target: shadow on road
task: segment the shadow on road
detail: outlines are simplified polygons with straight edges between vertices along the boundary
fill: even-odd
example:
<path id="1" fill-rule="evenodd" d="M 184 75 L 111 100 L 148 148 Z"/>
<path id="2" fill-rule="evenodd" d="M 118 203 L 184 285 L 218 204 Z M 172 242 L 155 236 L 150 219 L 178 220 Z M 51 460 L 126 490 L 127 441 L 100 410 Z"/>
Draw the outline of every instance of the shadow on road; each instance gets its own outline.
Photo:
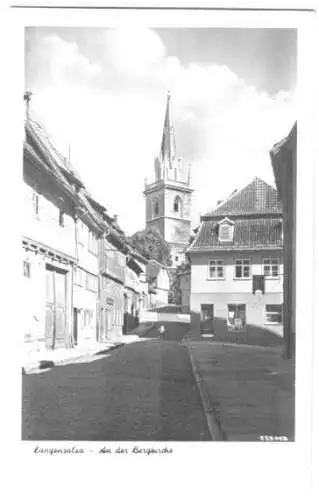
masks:
<path id="1" fill-rule="evenodd" d="M 54 368 L 49 371 L 35 375 L 23 376 L 22 440 L 140 441 L 195 441 L 210 440 L 210 437 L 186 347 L 176 342 L 160 342 L 151 340 L 127 345 L 112 351 L 109 355 L 98 357 L 88 363 L 74 363 Z"/>

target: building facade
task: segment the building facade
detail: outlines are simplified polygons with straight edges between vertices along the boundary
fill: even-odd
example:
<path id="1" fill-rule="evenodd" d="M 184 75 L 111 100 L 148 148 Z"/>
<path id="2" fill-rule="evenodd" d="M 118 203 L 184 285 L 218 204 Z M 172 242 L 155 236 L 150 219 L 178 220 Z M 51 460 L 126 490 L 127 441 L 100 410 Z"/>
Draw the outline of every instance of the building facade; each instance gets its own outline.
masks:
<path id="1" fill-rule="evenodd" d="M 295 123 L 287 137 L 275 145 L 270 152 L 271 159 L 277 187 L 280 199 L 283 205 L 284 248 L 284 327 L 285 355 L 289 358 L 295 355 L 295 350 L 296 298 L 296 212 L 297 146 L 297 123 Z"/>
<path id="2" fill-rule="evenodd" d="M 165 266 L 154 260 L 150 260 L 147 265 L 147 274 L 149 287 L 150 301 L 150 308 L 167 305 L 170 286 L 170 274 L 168 270 Z"/>
<path id="3" fill-rule="evenodd" d="M 191 271 L 182 271 L 177 274 L 174 281 L 173 285 L 175 290 L 176 295 L 175 300 L 177 305 L 181 307 L 181 312 L 186 313 L 190 313 L 190 303 L 191 281 Z"/>
<path id="4" fill-rule="evenodd" d="M 102 224 L 98 225 L 95 219 L 93 209 L 88 209 L 88 201 L 84 192 L 80 192 L 85 210 L 82 216 L 79 210 L 76 220 L 75 238 L 76 256 L 76 266 L 74 270 L 73 291 L 73 332 L 74 344 L 82 346 L 98 342 L 99 336 L 98 307 L 97 309 L 98 297 L 99 269 L 99 256 L 98 254 L 99 242 L 104 229 Z"/>
<path id="5" fill-rule="evenodd" d="M 124 289 L 125 277 L 126 255 L 127 251 L 116 231 L 113 228 L 102 240 L 100 244 L 100 335 L 101 341 L 119 337 L 123 334 L 124 314 Z"/>
<path id="6" fill-rule="evenodd" d="M 222 332 L 233 331 L 270 331 L 281 337 L 283 333 L 282 317 L 283 295 L 283 240 L 282 207 L 276 190 L 256 177 L 251 183 L 242 189 L 233 193 L 228 199 L 218 205 L 216 209 L 201 217 L 200 229 L 188 250 L 188 254 L 191 262 L 191 295 L 190 300 L 192 331 L 198 334 L 201 330 Z"/>
<path id="7" fill-rule="evenodd" d="M 25 125 L 25 139 L 23 149 L 23 203 L 22 226 L 23 280 L 24 339 L 26 350 L 43 351 L 60 347 L 72 347 L 72 294 L 73 270 L 76 263 L 76 256 L 74 243 L 75 225 L 74 204 L 76 200 L 76 194 L 69 182 L 56 165 L 42 129 L 38 123 L 28 119 Z"/>
<path id="8" fill-rule="evenodd" d="M 176 157 L 175 135 L 172 123 L 170 104 L 170 95 L 168 95 L 160 153 L 155 160 L 154 168 L 155 172 L 155 181 L 151 183 L 145 182 L 145 188 L 144 192 L 146 203 L 146 227 L 155 227 L 159 229 L 165 241 L 171 246 L 172 267 L 176 267 L 184 261 L 184 251 L 188 244 L 191 230 L 191 200 L 192 190 L 190 184 L 190 165 L 186 165 L 181 158 Z"/>
<path id="9" fill-rule="evenodd" d="M 23 273 L 22 282 L 24 329 L 24 344 L 26 353 L 39 352 L 62 348 L 84 347 L 122 336 L 124 330 L 125 314 L 133 309 L 135 321 L 140 309 L 148 306 L 148 284 L 146 278 L 146 260 L 128 243 L 125 235 L 118 225 L 116 218 L 108 215 L 106 209 L 89 194 L 81 180 L 68 161 L 56 150 L 43 126 L 28 114 L 25 123 L 25 138 L 23 148 L 23 203 L 22 226 L 22 251 Z"/>

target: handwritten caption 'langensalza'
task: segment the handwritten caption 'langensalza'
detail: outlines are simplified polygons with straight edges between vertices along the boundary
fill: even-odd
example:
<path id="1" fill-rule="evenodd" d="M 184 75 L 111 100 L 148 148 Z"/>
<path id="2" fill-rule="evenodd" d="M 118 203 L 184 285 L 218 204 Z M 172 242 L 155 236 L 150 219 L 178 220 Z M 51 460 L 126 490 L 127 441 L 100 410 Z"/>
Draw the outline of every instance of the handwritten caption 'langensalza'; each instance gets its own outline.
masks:
<path id="1" fill-rule="evenodd" d="M 71 454 L 78 455 L 90 453 L 105 455 L 168 455 L 173 453 L 173 449 L 166 447 L 161 448 L 149 447 L 145 447 L 134 446 L 131 448 L 118 447 L 114 448 L 110 448 L 105 446 L 101 448 L 97 449 L 89 449 L 77 447 L 74 446 L 69 448 L 65 447 L 57 448 L 54 447 L 48 448 L 37 446 L 33 450 L 35 454 L 46 455 L 67 455 L 65 454 L 73 455 Z"/>

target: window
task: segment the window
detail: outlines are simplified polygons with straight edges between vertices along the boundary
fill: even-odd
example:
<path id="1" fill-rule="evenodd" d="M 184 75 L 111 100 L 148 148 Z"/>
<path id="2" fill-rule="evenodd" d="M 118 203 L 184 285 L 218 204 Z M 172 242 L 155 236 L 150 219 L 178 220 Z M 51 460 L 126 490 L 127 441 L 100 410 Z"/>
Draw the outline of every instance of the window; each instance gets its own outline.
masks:
<path id="1" fill-rule="evenodd" d="M 74 283 L 79 286 L 84 286 L 85 276 L 85 271 L 79 268 L 76 268 L 74 271 Z"/>
<path id="2" fill-rule="evenodd" d="M 33 208 L 33 213 L 37 218 L 39 215 L 39 195 L 38 193 L 34 191 L 33 194 L 32 198 Z"/>
<path id="3" fill-rule="evenodd" d="M 96 276 L 93 275 L 89 273 L 85 273 L 87 274 L 86 279 L 86 286 L 87 290 L 89 290 L 95 292 L 97 291 L 97 280 Z"/>
<path id="4" fill-rule="evenodd" d="M 30 263 L 27 261 L 23 261 L 23 276 L 29 278 L 30 278 Z"/>
<path id="5" fill-rule="evenodd" d="M 78 243 L 83 246 L 84 246 L 85 234 L 85 226 L 82 221 L 78 221 Z"/>
<path id="6" fill-rule="evenodd" d="M 89 231 L 89 251 L 90 251 L 95 254 L 99 253 L 98 252 L 98 239 L 93 232 Z"/>
<path id="7" fill-rule="evenodd" d="M 156 198 L 153 203 L 153 211 L 154 217 L 158 216 L 159 214 L 159 200 Z"/>
<path id="8" fill-rule="evenodd" d="M 93 328 L 94 324 L 93 326 L 94 315 L 93 311 L 88 309 L 85 309 L 83 312 L 83 327 L 86 328 L 90 329 Z"/>
<path id="9" fill-rule="evenodd" d="M 174 200 L 174 204 L 173 207 L 174 213 L 179 214 L 181 213 L 181 198 L 178 196 L 176 196 Z"/>
<path id="10" fill-rule="evenodd" d="M 211 279 L 224 279 L 224 260 L 211 260 L 209 261 L 208 272 L 208 278 Z"/>
<path id="11" fill-rule="evenodd" d="M 219 229 L 219 241 L 222 242 L 231 242 L 233 241 L 234 227 L 234 223 L 227 218 L 226 218 L 220 222 Z"/>
<path id="12" fill-rule="evenodd" d="M 265 323 L 268 324 L 282 324 L 282 304 L 267 304 L 265 307 Z"/>
<path id="13" fill-rule="evenodd" d="M 60 227 L 64 227 L 64 214 L 63 210 L 60 209 L 59 214 L 59 225 Z"/>
<path id="14" fill-rule="evenodd" d="M 176 262 L 180 259 L 179 258 L 178 256 L 175 256 L 175 260 Z"/>
<path id="15" fill-rule="evenodd" d="M 263 268 L 264 276 L 267 277 L 279 277 L 279 258 L 269 258 L 263 260 Z"/>
<path id="16" fill-rule="evenodd" d="M 236 259 L 235 264 L 235 278 L 238 279 L 245 279 L 250 278 L 251 272 L 251 264 L 250 259 Z"/>

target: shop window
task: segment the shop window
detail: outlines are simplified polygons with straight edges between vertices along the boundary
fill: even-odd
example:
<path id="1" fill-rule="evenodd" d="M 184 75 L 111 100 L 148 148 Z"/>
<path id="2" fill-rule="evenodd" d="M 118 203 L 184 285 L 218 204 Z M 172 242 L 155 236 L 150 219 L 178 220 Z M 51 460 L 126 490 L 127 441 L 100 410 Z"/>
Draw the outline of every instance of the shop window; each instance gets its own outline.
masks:
<path id="1" fill-rule="evenodd" d="M 227 322 L 228 330 L 233 331 L 240 331 L 245 329 L 246 323 L 246 305 L 244 304 L 228 304 L 228 313 Z"/>
<path id="2" fill-rule="evenodd" d="M 282 305 L 280 304 L 267 304 L 265 307 L 265 323 L 268 324 L 282 324 Z"/>

